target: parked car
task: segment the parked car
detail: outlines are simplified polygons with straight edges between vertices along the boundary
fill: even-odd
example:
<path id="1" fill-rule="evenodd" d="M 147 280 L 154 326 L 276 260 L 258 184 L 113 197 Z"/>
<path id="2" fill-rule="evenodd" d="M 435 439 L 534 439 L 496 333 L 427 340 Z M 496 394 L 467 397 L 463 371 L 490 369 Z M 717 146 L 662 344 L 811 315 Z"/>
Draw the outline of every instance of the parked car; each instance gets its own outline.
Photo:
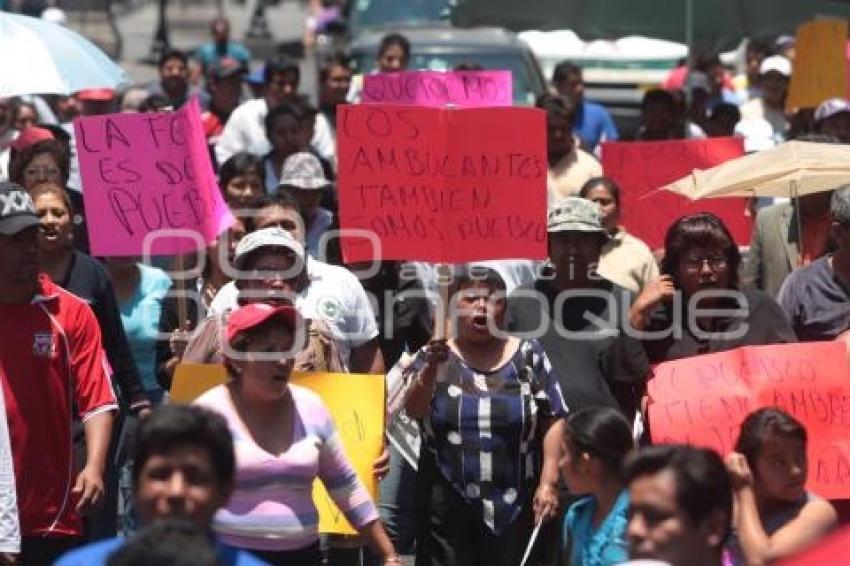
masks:
<path id="1" fill-rule="evenodd" d="M 455 0 L 351 0 L 348 5 L 348 16 L 349 36 L 353 38 L 371 29 L 401 26 L 408 27 L 416 25 L 428 25 L 448 20 Z"/>
<path id="2" fill-rule="evenodd" d="M 545 91 L 546 85 L 538 63 L 529 47 L 513 33 L 499 28 L 458 29 L 445 26 L 431 26 L 396 29 L 410 40 L 412 48 L 410 69 L 447 71 L 461 64 L 476 64 L 488 70 L 508 70 L 512 73 L 514 103 L 520 105 L 533 105 L 536 97 Z M 376 30 L 361 34 L 352 44 L 350 51 L 356 72 L 365 74 L 374 71 L 376 64 L 376 53 L 380 39 L 390 30 Z"/>

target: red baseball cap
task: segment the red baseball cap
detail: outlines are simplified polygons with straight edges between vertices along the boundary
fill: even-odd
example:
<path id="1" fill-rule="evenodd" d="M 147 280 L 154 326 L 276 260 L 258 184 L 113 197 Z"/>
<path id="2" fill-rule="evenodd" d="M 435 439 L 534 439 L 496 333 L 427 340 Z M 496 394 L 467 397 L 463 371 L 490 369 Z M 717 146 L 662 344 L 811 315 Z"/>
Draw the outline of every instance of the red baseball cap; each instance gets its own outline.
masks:
<path id="1" fill-rule="evenodd" d="M 86 89 L 78 92 L 76 96 L 78 100 L 91 101 L 99 101 L 103 102 L 110 101 L 117 95 L 113 89 L 105 88 L 93 88 L 91 89 Z"/>
<path id="2" fill-rule="evenodd" d="M 35 126 L 31 126 L 22 130 L 11 144 L 11 146 L 14 150 L 19 152 L 30 146 L 42 141 L 55 139 L 53 133 L 46 129 Z"/>
<path id="3" fill-rule="evenodd" d="M 299 315 L 292 305 L 274 306 L 263 303 L 251 303 L 232 312 L 227 320 L 226 337 L 227 343 L 231 344 L 237 335 L 256 327 L 274 317 L 279 317 L 289 330 L 294 332 L 298 323 Z"/>

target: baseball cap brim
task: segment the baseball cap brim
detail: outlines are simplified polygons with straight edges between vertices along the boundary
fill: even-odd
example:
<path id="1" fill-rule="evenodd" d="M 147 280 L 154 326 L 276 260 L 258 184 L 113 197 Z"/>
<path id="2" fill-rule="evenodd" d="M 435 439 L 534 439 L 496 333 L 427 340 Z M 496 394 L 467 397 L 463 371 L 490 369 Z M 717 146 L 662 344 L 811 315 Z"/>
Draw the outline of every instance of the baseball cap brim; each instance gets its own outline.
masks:
<path id="1" fill-rule="evenodd" d="M 273 233 L 263 233 L 262 229 L 258 231 L 251 233 L 241 240 L 240 244 L 237 248 L 234 260 L 234 266 L 238 269 L 242 269 L 247 258 L 256 251 L 262 248 L 281 248 L 290 250 L 299 260 L 303 262 L 305 258 L 305 253 L 303 247 L 289 235 L 285 236 Z"/>
<path id="2" fill-rule="evenodd" d="M 76 94 L 77 99 L 83 101 L 91 101 L 104 102 L 113 100 L 117 94 L 113 89 L 105 88 L 93 88 L 91 89 L 84 89 Z"/>
<path id="3" fill-rule="evenodd" d="M 323 179 L 316 179 L 310 180 L 300 179 L 296 180 L 290 179 L 281 181 L 278 185 L 278 189 L 284 189 L 291 188 L 307 190 L 321 190 L 331 186 L 333 184 Z"/>
<path id="4" fill-rule="evenodd" d="M 561 222 L 550 224 L 547 228 L 547 233 L 572 232 L 581 232 L 598 234 L 608 239 L 609 235 L 605 229 L 589 224 L 581 222 Z"/>
<path id="5" fill-rule="evenodd" d="M 38 217 L 34 215 L 25 213 L 12 216 L 0 220 L 0 234 L 7 236 L 13 236 L 28 228 L 41 225 Z"/>
<path id="6" fill-rule="evenodd" d="M 228 343 L 232 343 L 233 339 L 239 334 L 256 327 L 273 318 L 279 318 L 290 331 L 295 331 L 299 324 L 300 317 L 294 307 L 289 305 L 274 307 L 260 303 L 253 303 L 238 309 L 229 315 L 226 331 Z"/>

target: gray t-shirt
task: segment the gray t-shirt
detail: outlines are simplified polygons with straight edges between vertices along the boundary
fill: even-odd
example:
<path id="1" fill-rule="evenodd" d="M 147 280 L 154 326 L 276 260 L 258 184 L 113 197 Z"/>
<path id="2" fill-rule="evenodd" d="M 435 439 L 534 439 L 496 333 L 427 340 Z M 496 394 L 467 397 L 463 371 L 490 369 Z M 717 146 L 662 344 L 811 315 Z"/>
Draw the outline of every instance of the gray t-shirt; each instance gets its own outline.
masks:
<path id="1" fill-rule="evenodd" d="M 850 327 L 850 290 L 837 279 L 829 263 L 830 256 L 826 256 L 792 272 L 785 280 L 777 296 L 777 300 L 790 320 L 799 340 L 806 341 L 832 340 Z"/>

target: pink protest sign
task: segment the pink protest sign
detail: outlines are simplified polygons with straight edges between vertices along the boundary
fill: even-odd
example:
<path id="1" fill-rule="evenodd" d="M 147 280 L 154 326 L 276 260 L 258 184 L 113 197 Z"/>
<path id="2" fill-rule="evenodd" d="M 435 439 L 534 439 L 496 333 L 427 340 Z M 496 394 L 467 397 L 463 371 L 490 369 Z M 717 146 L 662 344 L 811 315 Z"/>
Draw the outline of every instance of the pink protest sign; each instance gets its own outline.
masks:
<path id="1" fill-rule="evenodd" d="M 198 101 L 194 98 L 177 112 L 115 114 L 80 118 L 74 122 L 92 254 L 102 256 L 171 255 L 194 251 L 213 240 L 234 221 L 218 189 L 201 125 Z M 190 232 L 181 236 L 174 231 Z"/>
<path id="2" fill-rule="evenodd" d="M 365 76 L 361 102 L 424 106 L 444 106 L 450 104 L 462 107 L 512 106 L 513 102 L 512 76 L 510 71 L 461 71 L 449 72 L 427 71 L 403 71 L 403 72 L 371 74 Z"/>

